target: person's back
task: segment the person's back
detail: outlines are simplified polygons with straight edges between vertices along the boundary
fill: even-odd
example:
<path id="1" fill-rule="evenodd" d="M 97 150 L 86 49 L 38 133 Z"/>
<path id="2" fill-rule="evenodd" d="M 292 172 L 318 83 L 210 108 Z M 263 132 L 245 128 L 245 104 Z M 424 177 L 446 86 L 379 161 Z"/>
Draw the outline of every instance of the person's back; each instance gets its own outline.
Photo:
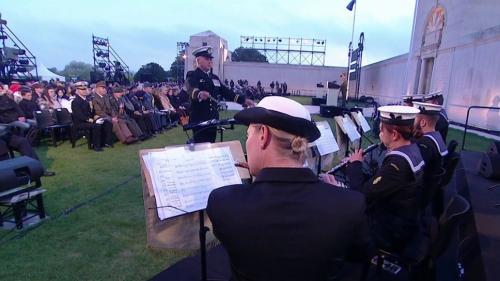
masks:
<path id="1" fill-rule="evenodd" d="M 326 280 L 337 273 L 338 265 L 347 255 L 363 258 L 367 257 L 364 251 L 369 249 L 368 228 L 364 213 L 364 197 L 358 192 L 336 189 L 320 181 L 317 175 L 303 166 L 308 143 L 319 138 L 320 132 L 311 120 L 309 112 L 300 104 L 292 100 L 281 97 L 274 96 L 263 98 L 256 107 L 242 110 L 233 117 L 237 122 L 248 125 L 246 146 L 249 172 L 256 177 L 252 184 L 227 186 L 213 190 L 208 198 L 207 212 L 212 222 L 214 234 L 221 242 L 229 254 L 233 275 L 237 280 Z"/>
<path id="2" fill-rule="evenodd" d="M 329 185 L 318 181 L 318 177 L 306 168 L 267 168 L 260 172 L 253 184 L 223 187 L 212 192 L 207 210 L 214 226 L 215 233 L 228 252 L 232 262 L 233 275 L 239 280 L 327 280 L 327 276 L 336 275 L 336 263 L 341 261 L 350 253 L 363 251 L 365 245 L 369 245 L 368 231 L 365 227 L 364 204 L 363 196 L 357 192 L 333 188 Z"/>

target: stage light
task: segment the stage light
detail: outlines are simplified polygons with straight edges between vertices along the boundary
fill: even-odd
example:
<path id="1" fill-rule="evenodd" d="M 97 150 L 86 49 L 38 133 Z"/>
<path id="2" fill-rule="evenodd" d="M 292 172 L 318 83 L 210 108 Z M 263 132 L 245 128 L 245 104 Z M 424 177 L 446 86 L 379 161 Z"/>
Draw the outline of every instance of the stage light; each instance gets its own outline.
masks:
<path id="1" fill-rule="evenodd" d="M 106 63 L 102 62 L 99 62 L 98 65 L 101 69 L 102 68 L 106 67 Z"/>
<path id="2" fill-rule="evenodd" d="M 29 64 L 29 60 L 27 59 L 20 59 L 18 62 L 20 63 L 18 64 L 25 65 Z"/>
<path id="3" fill-rule="evenodd" d="M 28 72 L 26 71 L 28 70 L 24 67 L 17 67 L 16 71 L 22 73 Z"/>
<path id="4" fill-rule="evenodd" d="M 96 56 L 100 57 L 102 54 L 102 50 L 101 52 L 100 50 L 96 52 Z"/>
<path id="5" fill-rule="evenodd" d="M 9 38 L 5 35 L 1 35 L 0 38 L 0 40 L 5 40 Z"/>
<path id="6" fill-rule="evenodd" d="M 281 43 L 282 41 L 282 39 L 279 39 L 278 42 Z"/>

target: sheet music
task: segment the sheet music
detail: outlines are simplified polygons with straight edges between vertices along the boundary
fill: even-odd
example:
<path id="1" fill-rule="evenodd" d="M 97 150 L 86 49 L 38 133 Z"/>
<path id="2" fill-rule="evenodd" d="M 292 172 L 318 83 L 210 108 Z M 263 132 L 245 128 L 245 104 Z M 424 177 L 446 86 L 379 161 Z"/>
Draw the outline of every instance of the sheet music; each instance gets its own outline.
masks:
<path id="1" fill-rule="evenodd" d="M 353 112 L 351 113 L 355 121 L 362 129 L 364 133 L 365 133 L 371 130 L 371 129 L 366 119 L 362 113 L 362 112 L 357 111 L 359 112 Z"/>
<path id="2" fill-rule="evenodd" d="M 184 214 L 183 210 L 187 212 L 192 212 L 205 209 L 210 192 L 214 189 L 222 186 L 242 183 L 235 165 L 233 158 L 229 147 L 214 148 L 196 151 L 190 151 L 181 147 L 175 149 L 158 152 L 153 152 L 142 157 L 144 161 L 152 179 L 153 188 L 157 207 L 168 206 L 173 206 L 180 209 L 170 208 L 157 208 L 158 215 L 161 220 L 175 216 Z"/>
<path id="3" fill-rule="evenodd" d="M 336 115 L 335 119 L 342 130 L 348 137 L 351 142 L 353 142 L 361 138 L 360 134 L 357 130 L 355 125 L 351 118 L 347 115 L 345 115 L 341 117 Z"/>
<path id="4" fill-rule="evenodd" d="M 337 142 L 333 135 L 333 133 L 329 124 L 327 121 L 319 121 L 321 122 L 316 122 L 316 125 L 319 130 L 321 134 L 320 138 L 316 140 L 313 144 L 316 145 L 321 156 L 322 156 L 335 152 L 339 150 L 339 147 Z"/>

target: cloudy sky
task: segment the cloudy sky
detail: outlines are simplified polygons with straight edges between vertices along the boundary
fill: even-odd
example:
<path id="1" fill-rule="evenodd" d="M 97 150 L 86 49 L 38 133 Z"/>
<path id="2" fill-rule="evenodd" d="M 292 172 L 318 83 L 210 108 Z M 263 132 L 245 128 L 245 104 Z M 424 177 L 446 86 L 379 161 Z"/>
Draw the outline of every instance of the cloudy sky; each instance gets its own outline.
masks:
<path id="1" fill-rule="evenodd" d="M 171 0 L 117 1 L 96 0 L 76 1 L 48 0 L 41 1 L 29 0 L 18 1 L 10 0 L 0 0 L 0 10 L 2 17 L 8 21 L 8 25 L 45 66 L 61 69 L 71 60 L 77 60 L 92 63 L 92 34 L 103 37 L 108 37 L 112 46 L 135 72 L 140 66 L 149 62 L 158 62 L 168 70 L 177 53 L 176 42 L 189 41 L 189 35 L 210 29 L 227 40 L 231 51 L 240 46 L 240 35 L 246 35 L 327 39 L 326 65 L 342 66 L 347 64 L 347 49 L 351 36 L 353 13 L 345 8 L 349 0 L 259 0 L 245 1 L 223 0 L 195 0 L 175 1 Z M 408 52 L 415 0 L 358 0 L 355 30 L 355 43 L 361 31 L 365 33 L 364 65 Z"/>

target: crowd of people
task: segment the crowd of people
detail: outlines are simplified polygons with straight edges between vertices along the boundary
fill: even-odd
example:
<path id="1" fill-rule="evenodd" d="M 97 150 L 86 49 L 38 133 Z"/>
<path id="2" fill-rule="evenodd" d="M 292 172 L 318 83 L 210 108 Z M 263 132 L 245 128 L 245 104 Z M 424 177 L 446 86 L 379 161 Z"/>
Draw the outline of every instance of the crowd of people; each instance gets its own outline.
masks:
<path id="1" fill-rule="evenodd" d="M 55 111 L 66 111 L 71 117 L 73 127 L 72 132 L 67 132 L 69 137 L 79 132 L 89 138 L 90 148 L 96 151 L 103 151 L 103 147 L 111 148 L 116 140 L 128 144 L 147 139 L 177 124 L 179 119 L 189 115 L 190 101 L 185 89 L 175 84 L 167 83 L 137 83 L 124 87 L 116 83 L 106 83 L 102 81 L 89 85 L 86 81 L 72 82 L 64 82 L 56 80 L 48 82 L 23 82 L 13 81 L 9 84 L 0 84 L 0 159 L 8 159 L 12 151 L 17 151 L 24 155 L 39 159 L 32 147 L 38 144 L 40 138 L 46 129 L 39 126 L 37 119 L 44 112 L 48 112 L 53 119 L 54 123 L 58 122 Z M 63 127 L 58 133 L 61 138 Z M 54 174 L 48 171 L 46 175 Z"/>

